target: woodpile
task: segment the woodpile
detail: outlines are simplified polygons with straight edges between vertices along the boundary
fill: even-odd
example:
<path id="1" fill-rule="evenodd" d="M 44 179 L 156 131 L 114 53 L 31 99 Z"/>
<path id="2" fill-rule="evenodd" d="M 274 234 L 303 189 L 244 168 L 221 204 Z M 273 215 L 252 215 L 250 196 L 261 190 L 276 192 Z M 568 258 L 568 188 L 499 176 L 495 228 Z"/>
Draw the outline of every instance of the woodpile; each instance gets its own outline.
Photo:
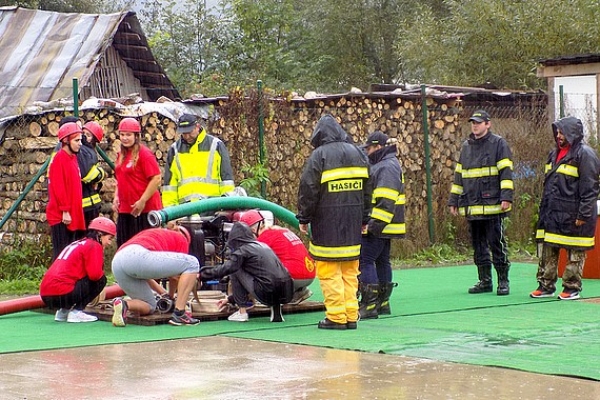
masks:
<path id="1" fill-rule="evenodd" d="M 229 149 L 237 185 L 244 179 L 253 178 L 252 171 L 259 161 L 258 106 L 262 105 L 264 113 L 264 135 L 266 166 L 270 182 L 267 186 L 267 199 L 291 210 L 296 210 L 298 184 L 304 163 L 313 150 L 310 140 L 314 127 L 321 116 L 327 113 L 334 115 L 357 145 L 362 144 L 370 133 L 379 129 L 398 141 L 399 159 L 405 173 L 407 201 L 407 216 L 409 231 L 427 229 L 426 184 L 426 166 L 420 97 L 381 96 L 353 94 L 304 100 L 276 99 L 259 99 L 255 93 L 246 97 L 239 91 L 228 98 L 213 99 L 211 104 L 218 119 L 210 120 L 207 130 L 224 141 Z M 0 216 L 4 215 L 50 155 L 57 142 L 58 124 L 68 113 L 49 112 L 41 115 L 18 117 L 7 127 L 0 148 L 0 197 L 2 201 Z M 444 211 L 452 178 L 455 157 L 457 157 L 462 139 L 459 127 L 460 103 L 455 100 L 439 100 L 428 97 L 430 160 L 435 213 Z M 45 207 L 47 200 L 47 185 L 44 173 L 19 208 L 2 230 L 32 234 L 49 232 L 45 217 Z M 139 118 L 143 128 L 142 134 L 144 143 L 155 153 L 160 165 L 164 168 L 168 149 L 176 138 L 176 122 L 154 111 Z M 105 130 L 105 140 L 101 147 L 110 159 L 114 161 L 120 148 L 117 127 L 122 117 L 108 109 L 82 110 L 79 117 L 85 121 L 96 120 Z M 101 195 L 104 202 L 102 211 L 109 215 L 115 184 L 113 176 L 105 181 Z M 102 163 L 105 170 L 112 172 L 106 163 Z"/>

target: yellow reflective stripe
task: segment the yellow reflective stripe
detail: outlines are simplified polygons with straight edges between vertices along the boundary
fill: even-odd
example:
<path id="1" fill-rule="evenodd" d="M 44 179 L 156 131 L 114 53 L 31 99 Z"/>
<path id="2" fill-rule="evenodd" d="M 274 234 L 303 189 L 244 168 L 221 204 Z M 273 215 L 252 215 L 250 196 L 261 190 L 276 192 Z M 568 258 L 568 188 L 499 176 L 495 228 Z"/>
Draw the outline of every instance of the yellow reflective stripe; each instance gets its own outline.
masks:
<path id="1" fill-rule="evenodd" d="M 396 189 L 381 187 L 377 187 L 373 192 L 373 198 L 385 198 L 389 199 L 393 201 L 396 201 L 399 195 L 399 191 L 395 190 Z"/>
<path id="2" fill-rule="evenodd" d="M 349 258 L 358 257 L 360 254 L 360 244 L 348 246 L 329 247 L 319 246 L 311 242 L 309 244 L 309 252 L 317 257 L 326 258 L 336 259 L 343 258 Z"/>
<path id="3" fill-rule="evenodd" d="M 101 199 L 98 193 L 93 195 L 82 199 L 82 205 L 84 208 L 87 207 L 92 206 L 92 205 L 101 203 Z"/>
<path id="4" fill-rule="evenodd" d="M 501 208 L 501 204 L 495 205 L 477 205 L 465 207 L 460 207 L 459 210 L 460 215 L 490 215 L 499 214 L 505 212 Z M 468 209 L 468 214 L 466 213 L 465 209 Z M 511 207 L 510 208 L 505 211 L 510 211 Z"/>
<path id="5" fill-rule="evenodd" d="M 364 167 L 345 167 L 343 168 L 338 168 L 325 171 L 322 174 L 321 183 L 323 183 L 335 180 L 357 178 L 368 178 L 368 168 Z"/>
<path id="6" fill-rule="evenodd" d="M 560 235 L 552 233 L 545 232 L 544 242 L 545 242 L 558 244 L 577 247 L 594 247 L 594 237 L 577 237 Z"/>
<path id="7" fill-rule="evenodd" d="M 405 234 L 406 232 L 406 227 L 405 223 L 392 223 L 394 224 L 389 224 L 383 229 L 382 234 L 389 234 L 396 235 Z"/>
<path id="8" fill-rule="evenodd" d="M 474 169 L 463 170 L 462 173 L 463 178 L 475 178 L 491 176 L 497 176 L 499 172 L 497 166 L 488 166 L 490 167 L 472 168 Z"/>
<path id="9" fill-rule="evenodd" d="M 456 167 L 455 172 L 461 174 L 462 172 L 462 165 L 461 163 L 457 163 Z"/>
<path id="10" fill-rule="evenodd" d="M 545 164 L 544 173 L 546 173 L 551 170 L 552 166 L 552 165 L 548 163 L 549 164 Z"/>
<path id="11" fill-rule="evenodd" d="M 395 204 L 398 205 L 404 205 L 406 203 L 406 199 L 405 194 L 400 194 L 402 195 L 399 195 Z"/>
<path id="12" fill-rule="evenodd" d="M 506 158 L 505 159 L 499 160 L 496 165 L 498 169 L 498 170 L 502 170 L 504 168 L 510 168 L 512 171 L 513 167 L 513 163 L 510 159 Z"/>
<path id="13" fill-rule="evenodd" d="M 451 188 L 451 192 L 452 194 L 461 195 L 463 194 L 463 186 L 455 184 L 453 184 Z"/>
<path id="14" fill-rule="evenodd" d="M 500 184 L 500 188 L 503 189 L 508 189 L 513 190 L 514 188 L 514 184 L 512 180 L 501 180 Z"/>
<path id="15" fill-rule="evenodd" d="M 557 168 L 557 172 L 566 175 L 578 178 L 579 176 L 578 172 L 578 168 L 575 166 L 564 164 L 562 164 Z"/>
<path id="16" fill-rule="evenodd" d="M 539 230 L 536 230 L 536 239 L 543 239 L 545 236 L 545 230 L 541 229 L 537 229 Z"/>
<path id="17" fill-rule="evenodd" d="M 377 219 L 382 221 L 386 223 L 388 223 L 392 221 L 394 214 L 386 211 L 379 208 L 373 208 L 371 214 L 371 218 Z"/>
<path id="18" fill-rule="evenodd" d="M 81 179 L 84 183 L 87 183 L 91 182 L 101 175 L 101 170 L 100 172 L 99 168 L 95 165 L 89 170 L 87 175 Z"/>

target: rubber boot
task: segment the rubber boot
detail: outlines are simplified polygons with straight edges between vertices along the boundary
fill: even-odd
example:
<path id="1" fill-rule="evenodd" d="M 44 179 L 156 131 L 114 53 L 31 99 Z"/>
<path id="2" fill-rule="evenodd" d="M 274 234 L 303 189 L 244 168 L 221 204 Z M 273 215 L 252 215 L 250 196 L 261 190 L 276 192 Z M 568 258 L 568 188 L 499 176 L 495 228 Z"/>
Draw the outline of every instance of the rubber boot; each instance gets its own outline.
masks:
<path id="1" fill-rule="evenodd" d="M 374 319 L 378 318 L 377 305 L 378 301 L 379 289 L 379 284 L 365 284 L 361 286 L 361 299 L 359 305 L 359 314 L 361 320 L 366 319 Z"/>
<path id="2" fill-rule="evenodd" d="M 478 266 L 478 271 L 479 281 L 475 285 L 468 289 L 468 294 L 475 294 L 491 292 L 493 291 L 493 286 L 491 272 L 491 266 Z"/>
<path id="3" fill-rule="evenodd" d="M 509 266 L 501 267 L 496 268 L 498 279 L 497 296 L 509 295 L 510 290 L 509 287 L 509 281 L 508 276 Z"/>
<path id="4" fill-rule="evenodd" d="M 390 315 L 391 313 L 389 302 L 389 299 L 393 291 L 394 287 L 398 287 L 398 283 L 392 282 L 384 282 L 379 284 L 379 292 L 377 305 L 377 309 L 378 315 Z"/>

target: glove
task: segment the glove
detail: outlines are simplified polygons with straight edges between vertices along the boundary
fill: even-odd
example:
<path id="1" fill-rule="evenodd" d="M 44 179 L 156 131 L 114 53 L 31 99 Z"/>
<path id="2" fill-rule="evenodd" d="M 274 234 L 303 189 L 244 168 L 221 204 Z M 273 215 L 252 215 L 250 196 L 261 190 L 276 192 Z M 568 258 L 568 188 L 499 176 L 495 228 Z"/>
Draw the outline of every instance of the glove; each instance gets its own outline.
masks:
<path id="1" fill-rule="evenodd" d="M 217 278 L 215 274 L 215 268 L 210 266 L 205 266 L 200 268 L 200 276 L 201 280 L 209 280 Z"/>

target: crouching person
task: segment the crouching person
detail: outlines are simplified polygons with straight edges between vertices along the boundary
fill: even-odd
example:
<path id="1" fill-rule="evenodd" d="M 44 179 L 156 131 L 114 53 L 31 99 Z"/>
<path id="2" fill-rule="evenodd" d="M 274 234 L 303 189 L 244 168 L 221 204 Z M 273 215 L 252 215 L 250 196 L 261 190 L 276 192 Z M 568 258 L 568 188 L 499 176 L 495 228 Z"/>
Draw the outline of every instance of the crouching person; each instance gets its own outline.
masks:
<path id="1" fill-rule="evenodd" d="M 266 305 L 271 307 L 271 322 L 284 322 L 280 305 L 290 302 L 293 295 L 293 281 L 286 269 L 272 250 L 268 247 L 258 242 L 249 227 L 244 223 L 237 222 L 233 225 L 226 245 L 230 251 L 229 259 L 222 265 L 212 267 L 206 266 L 201 268 L 200 273 L 203 280 L 217 279 L 229 275 L 233 294 L 233 301 L 240 309 L 228 317 L 229 321 L 246 322 L 249 318 L 246 305 L 249 299 L 253 298 Z"/>
<path id="2" fill-rule="evenodd" d="M 196 285 L 199 266 L 197 258 L 188 254 L 191 238 L 188 231 L 182 227 L 175 227 L 175 231 L 161 228 L 154 228 L 141 231 L 121 246 L 115 255 L 112 262 L 112 271 L 119 285 L 131 299 L 116 298 L 113 303 L 114 313 L 112 319 L 112 325 L 122 327 L 126 325 L 128 310 L 143 316 L 155 312 L 157 305 L 157 301 L 153 288 L 156 288 L 156 279 L 172 278 L 177 278 L 177 297 L 175 303 L 175 309 L 169 322 L 173 325 L 197 325 L 200 321 L 190 316 L 185 310 L 185 306 L 190 294 Z"/>

